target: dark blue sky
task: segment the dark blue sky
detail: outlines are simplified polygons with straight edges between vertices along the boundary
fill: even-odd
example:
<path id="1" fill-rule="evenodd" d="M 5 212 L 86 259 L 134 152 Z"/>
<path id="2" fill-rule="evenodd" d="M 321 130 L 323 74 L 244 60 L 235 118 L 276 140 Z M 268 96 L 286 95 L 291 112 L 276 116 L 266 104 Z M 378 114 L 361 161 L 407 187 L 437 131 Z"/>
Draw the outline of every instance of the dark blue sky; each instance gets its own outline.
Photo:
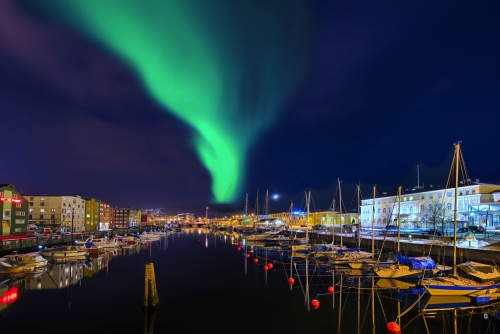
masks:
<path id="1" fill-rule="evenodd" d="M 417 184 L 417 164 L 420 168 L 420 184 L 446 184 L 454 141 L 460 141 L 470 178 L 500 184 L 500 156 L 497 151 L 500 89 L 500 4 L 496 1 L 462 1 L 375 2 L 361 5 L 350 1 L 325 1 L 314 4 L 315 38 L 309 51 L 310 61 L 308 74 L 286 104 L 279 120 L 260 137 L 250 153 L 244 190 L 236 204 L 244 204 L 247 192 L 251 208 L 255 206 L 257 188 L 262 201 L 268 188 L 270 194 L 280 194 L 279 200 L 270 202 L 271 212 L 287 210 L 291 201 L 303 206 L 304 191 L 312 191 L 314 209 L 327 209 L 337 192 L 337 179 L 342 180 L 342 194 L 346 206 L 350 209 L 356 183 L 360 182 L 363 197 L 369 197 L 374 184 L 381 192 L 396 193 L 399 184 L 408 189 Z M 152 101 L 138 81 L 135 73 L 122 62 L 74 31 L 46 27 L 16 9 L 11 0 L 0 1 L 0 111 L 2 118 L 2 162 L 0 166 L 0 183 L 12 183 L 24 194 L 58 194 L 75 193 L 85 197 L 95 197 L 116 206 L 148 207 L 186 205 L 205 206 L 212 199 L 210 176 L 189 144 L 191 130 Z"/>

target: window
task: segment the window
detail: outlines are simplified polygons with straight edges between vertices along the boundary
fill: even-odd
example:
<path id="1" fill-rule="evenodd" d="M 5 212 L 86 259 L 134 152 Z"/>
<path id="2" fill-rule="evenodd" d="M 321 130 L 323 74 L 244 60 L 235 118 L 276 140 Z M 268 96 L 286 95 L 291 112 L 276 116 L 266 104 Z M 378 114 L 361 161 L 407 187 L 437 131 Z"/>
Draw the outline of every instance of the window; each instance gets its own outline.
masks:
<path id="1" fill-rule="evenodd" d="M 10 211 L 4 211 L 4 218 L 10 218 Z"/>
<path id="2" fill-rule="evenodd" d="M 52 213 L 56 213 L 56 209 L 54 208 L 52 208 L 51 211 Z"/>
<path id="3" fill-rule="evenodd" d="M 438 198 L 442 198 L 442 193 L 438 193 Z"/>
<path id="4" fill-rule="evenodd" d="M 420 198 L 421 199 L 425 199 L 425 195 L 421 195 Z"/>
<path id="5" fill-rule="evenodd" d="M 386 208 L 383 208 L 383 213 L 386 213 Z"/>
<path id="6" fill-rule="evenodd" d="M 437 207 L 438 210 L 441 210 L 442 208 L 442 204 L 438 204 Z"/>
<path id="7" fill-rule="evenodd" d="M 412 213 L 413 211 L 413 206 L 410 206 L 409 208 L 409 212 Z"/>
<path id="8" fill-rule="evenodd" d="M 21 208 L 21 203 L 16 203 L 16 208 Z"/>
<path id="9" fill-rule="evenodd" d="M 12 198 L 18 198 L 18 195 L 16 194 L 12 194 Z"/>
<path id="10" fill-rule="evenodd" d="M 459 196 L 462 196 L 463 195 L 463 191 L 461 189 L 459 192 Z"/>
<path id="11" fill-rule="evenodd" d="M 30 198 L 30 201 L 33 201 L 34 199 L 34 197 L 32 195 Z"/>
<path id="12" fill-rule="evenodd" d="M 43 215 L 40 215 L 40 219 L 44 219 Z"/>
<path id="13" fill-rule="evenodd" d="M 469 195 L 469 190 L 466 190 L 465 193 L 467 195 Z"/>
<path id="14" fill-rule="evenodd" d="M 30 215 L 32 214 L 28 215 L 28 219 L 32 219 L 32 215 Z"/>
<path id="15" fill-rule="evenodd" d="M 425 206 L 423 205 L 420 206 L 420 211 L 423 212 L 425 211 Z"/>
<path id="16" fill-rule="evenodd" d="M 407 211 L 407 207 L 405 205 L 402 209 L 402 212 L 406 212 Z"/>
<path id="17" fill-rule="evenodd" d="M 429 199 L 432 199 L 433 198 L 433 194 L 429 194 Z"/>
<path id="18" fill-rule="evenodd" d="M 392 211 L 391 207 L 390 209 L 389 207 L 388 212 L 391 213 Z"/>
<path id="19" fill-rule="evenodd" d="M 40 213 L 44 213 L 46 211 L 44 209 L 40 209 Z"/>
<path id="20" fill-rule="evenodd" d="M 16 219 L 15 222 L 15 224 L 25 224 L 25 220 L 23 219 Z"/>
<path id="21" fill-rule="evenodd" d="M 51 219 L 55 219 L 55 215 L 51 215 Z"/>
<path id="22" fill-rule="evenodd" d="M 471 192 L 472 195 L 473 193 L 473 196 L 476 192 L 474 188 Z"/>
<path id="23" fill-rule="evenodd" d="M 67 198 L 63 197 L 63 201 L 66 201 L 66 199 Z"/>
<path id="24" fill-rule="evenodd" d="M 43 201 L 44 201 L 44 197 L 41 197 L 40 200 Z"/>
<path id="25" fill-rule="evenodd" d="M 450 191 L 448 192 L 447 193 L 447 197 L 451 197 L 452 196 L 452 192 Z"/>
<path id="26" fill-rule="evenodd" d="M 42 202 L 41 201 L 40 206 L 44 206 L 44 204 L 46 203 Z"/>
<path id="27" fill-rule="evenodd" d="M 16 215 L 19 216 L 25 216 L 25 212 L 23 211 L 16 211 Z"/>
<path id="28" fill-rule="evenodd" d="M 90 214 L 88 214 L 87 213 L 86 218 L 90 218 Z"/>
<path id="29" fill-rule="evenodd" d="M 33 206 L 33 202 L 31 202 L 30 201 L 29 206 Z"/>
<path id="30" fill-rule="evenodd" d="M 451 210 L 452 209 L 452 205 L 453 204 L 449 203 L 447 205 L 447 210 Z"/>
<path id="31" fill-rule="evenodd" d="M 434 207 L 432 206 L 434 205 L 430 204 L 428 206 L 429 211 L 432 211 Z"/>
<path id="32" fill-rule="evenodd" d="M 383 204 L 387 203 L 386 202 L 385 198 L 383 201 Z"/>

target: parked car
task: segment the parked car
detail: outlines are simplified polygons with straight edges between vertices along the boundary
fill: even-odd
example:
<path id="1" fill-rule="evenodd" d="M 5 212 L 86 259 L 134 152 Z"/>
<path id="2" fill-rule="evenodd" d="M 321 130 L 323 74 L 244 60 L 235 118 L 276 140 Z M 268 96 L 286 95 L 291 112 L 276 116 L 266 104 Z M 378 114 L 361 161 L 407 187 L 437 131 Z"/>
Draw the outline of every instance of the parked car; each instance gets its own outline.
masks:
<path id="1" fill-rule="evenodd" d="M 470 225 L 472 226 L 468 226 L 469 231 L 475 233 L 485 233 L 485 228 L 482 226 L 474 225 Z"/>
<path id="2" fill-rule="evenodd" d="M 441 236 L 442 234 L 442 230 L 440 229 L 431 229 L 433 228 L 422 231 L 422 234 L 430 235 Z"/>
<path id="3" fill-rule="evenodd" d="M 467 227 L 459 227 L 461 228 L 457 228 L 457 233 L 464 233 L 469 232 L 469 228 Z"/>
<path id="4" fill-rule="evenodd" d="M 398 231 L 398 227 L 395 225 L 388 225 L 385 227 L 386 231 L 390 232 L 388 231 L 393 231 L 397 232 Z"/>
<path id="5" fill-rule="evenodd" d="M 314 225 L 312 228 L 312 230 L 315 230 L 324 231 L 328 230 L 328 227 L 324 225 Z"/>

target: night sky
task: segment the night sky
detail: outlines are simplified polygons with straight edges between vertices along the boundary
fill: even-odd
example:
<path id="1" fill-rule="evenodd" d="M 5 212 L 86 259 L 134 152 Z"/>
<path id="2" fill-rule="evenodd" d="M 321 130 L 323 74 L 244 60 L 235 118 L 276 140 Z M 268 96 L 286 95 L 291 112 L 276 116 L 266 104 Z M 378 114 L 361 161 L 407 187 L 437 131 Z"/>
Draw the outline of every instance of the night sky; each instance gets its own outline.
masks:
<path id="1" fill-rule="evenodd" d="M 128 7 L 119 1 L 0 0 L 0 113 L 2 121 L 2 159 L 0 165 L 0 183 L 13 183 L 22 194 L 76 194 L 105 201 L 113 206 L 146 208 L 182 206 L 202 209 L 218 202 L 244 205 L 247 193 L 249 207 L 254 209 L 258 190 L 261 212 L 265 195 L 269 190 L 271 212 L 287 211 L 291 203 L 304 207 L 304 191 L 312 191 L 311 210 L 326 210 L 337 195 L 339 178 L 345 207 L 354 210 L 356 185 L 359 181 L 363 198 L 369 198 L 374 185 L 379 193 L 395 194 L 399 185 L 408 190 L 417 185 L 417 164 L 420 185 L 446 185 L 455 142 L 460 141 L 470 179 L 488 183 L 500 183 L 500 155 L 497 150 L 500 97 L 500 2 L 496 1 L 391 1 L 360 3 L 349 1 L 128 1 Z"/>

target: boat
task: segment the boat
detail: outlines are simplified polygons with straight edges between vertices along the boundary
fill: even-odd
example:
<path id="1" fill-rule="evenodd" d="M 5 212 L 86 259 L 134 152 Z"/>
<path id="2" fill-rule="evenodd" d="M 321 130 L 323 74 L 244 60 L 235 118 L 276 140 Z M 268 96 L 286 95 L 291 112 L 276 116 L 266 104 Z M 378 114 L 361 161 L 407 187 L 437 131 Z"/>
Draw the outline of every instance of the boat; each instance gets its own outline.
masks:
<path id="1" fill-rule="evenodd" d="M 103 247 L 96 244 L 92 241 L 92 236 L 84 241 L 75 241 L 75 246 L 81 247 L 86 249 L 89 255 L 95 256 L 99 254 L 104 252 L 105 250 Z"/>
<path id="2" fill-rule="evenodd" d="M 3 257 L 4 258 L 0 258 L 0 273 L 4 274 L 17 273 L 22 273 L 26 270 L 25 269 L 24 265 L 21 264 L 16 261 L 9 258 Z"/>
<path id="3" fill-rule="evenodd" d="M 406 257 L 401 254 L 400 249 L 400 217 L 401 193 L 402 187 L 399 185 L 398 192 L 398 211 L 397 220 L 398 224 L 397 253 L 397 261 L 395 264 L 383 267 L 377 265 L 374 269 L 376 275 L 382 278 L 409 279 L 418 279 L 425 276 L 434 276 L 446 268 L 442 266 L 438 266 L 430 256 L 414 257 Z"/>
<path id="4" fill-rule="evenodd" d="M 62 246 L 47 248 L 43 250 L 39 251 L 39 254 L 45 257 L 49 257 L 55 259 L 61 259 L 86 256 L 90 254 L 85 247 L 76 245 L 72 245 L 70 246 Z"/>
<path id="5" fill-rule="evenodd" d="M 3 257 L 11 259 L 22 265 L 24 265 L 25 271 L 30 272 L 36 271 L 47 266 L 48 261 L 37 253 L 27 253 L 25 254 L 20 254 L 6 255 Z"/>
<path id="6" fill-rule="evenodd" d="M 118 243 L 117 239 L 99 238 L 92 238 L 91 241 L 92 243 L 105 249 L 106 250 L 111 250 L 117 248 L 118 248 Z"/>
<path id="7" fill-rule="evenodd" d="M 456 262 L 457 252 L 457 247 L 456 232 L 457 228 L 458 186 L 459 166 L 463 159 L 460 147 L 460 141 L 455 146 L 454 158 L 452 164 L 452 170 L 455 163 L 455 177 L 454 224 L 453 261 L 453 273 L 451 274 L 428 279 L 423 279 L 419 284 L 425 288 L 431 296 L 453 296 L 482 295 L 500 292 L 500 282 L 497 268 L 488 268 L 488 265 L 475 262 L 465 263 L 458 266 Z M 468 276 L 476 279 L 479 281 L 458 275 L 459 268 Z M 489 272 L 485 272 L 487 267 Z"/>

